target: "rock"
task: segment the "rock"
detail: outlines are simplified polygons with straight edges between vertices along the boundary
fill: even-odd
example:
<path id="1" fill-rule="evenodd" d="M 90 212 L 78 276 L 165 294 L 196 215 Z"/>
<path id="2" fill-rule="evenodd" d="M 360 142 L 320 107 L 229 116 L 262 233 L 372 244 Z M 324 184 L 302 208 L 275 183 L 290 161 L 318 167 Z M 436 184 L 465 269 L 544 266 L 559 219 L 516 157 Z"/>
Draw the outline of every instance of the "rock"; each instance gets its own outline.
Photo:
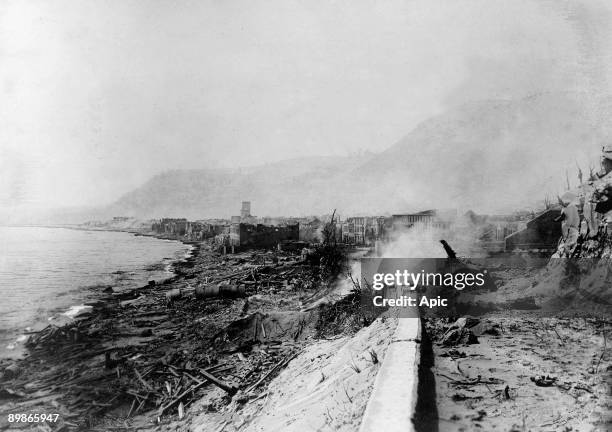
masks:
<path id="1" fill-rule="evenodd" d="M 453 346 L 461 344 L 474 344 L 479 343 L 478 339 L 470 329 L 462 328 L 450 328 L 444 335 L 441 342 L 443 346 Z"/>
<path id="2" fill-rule="evenodd" d="M 469 329 L 475 334 L 473 335 L 479 336 L 485 334 L 497 336 L 501 334 L 501 330 L 499 325 L 493 323 L 487 320 L 488 321 L 483 321 L 472 327 Z"/>
<path id="3" fill-rule="evenodd" d="M 91 314 L 93 310 L 93 306 L 83 305 L 74 305 L 69 308 L 68 311 L 64 312 L 62 315 L 66 316 L 73 319 L 79 317 L 80 317 Z"/>
<path id="4" fill-rule="evenodd" d="M 182 297 L 182 293 L 180 289 L 173 289 L 171 290 L 166 292 L 165 296 L 166 298 L 166 305 L 170 305 Z"/>
<path id="5" fill-rule="evenodd" d="M 461 328 L 471 328 L 479 324 L 480 320 L 476 318 L 470 316 L 466 316 L 458 319 L 449 327 L 449 331 L 450 329 Z"/>
<path id="6" fill-rule="evenodd" d="M 536 386 L 543 387 L 549 387 L 553 385 L 557 380 L 557 378 L 555 377 L 545 376 L 542 375 L 538 376 L 530 377 L 530 380 L 535 383 Z"/>
<path id="7" fill-rule="evenodd" d="M 479 342 L 477 337 L 469 330 L 467 330 L 467 334 L 465 335 L 461 338 L 461 342 L 468 345 L 473 344 L 478 344 Z"/>
<path id="8" fill-rule="evenodd" d="M 466 353 L 462 351 L 460 351 L 456 349 L 452 349 L 440 355 L 442 357 L 462 358 L 463 358 L 467 357 Z"/>
<path id="9" fill-rule="evenodd" d="M 121 307 L 134 306 L 136 306 L 146 300 L 146 296 L 142 295 L 141 296 L 135 299 L 121 301 L 120 304 Z"/>
<path id="10" fill-rule="evenodd" d="M 489 321 L 482 321 L 476 318 L 470 316 L 466 316 L 458 319 L 448 328 L 442 338 L 442 344 L 446 346 L 451 346 L 461 344 L 472 344 L 479 343 L 477 337 L 484 334 L 497 335 L 501 333 L 499 326 Z"/>
<path id="11" fill-rule="evenodd" d="M 10 399 L 23 398 L 26 396 L 25 393 L 17 391 L 7 388 L 4 388 L 0 389 L 0 400 L 6 399 Z"/>
<path id="12" fill-rule="evenodd" d="M 4 369 L 3 374 L 3 379 L 11 379 L 19 375 L 21 371 L 21 370 L 17 364 L 13 363 L 12 363 Z"/>

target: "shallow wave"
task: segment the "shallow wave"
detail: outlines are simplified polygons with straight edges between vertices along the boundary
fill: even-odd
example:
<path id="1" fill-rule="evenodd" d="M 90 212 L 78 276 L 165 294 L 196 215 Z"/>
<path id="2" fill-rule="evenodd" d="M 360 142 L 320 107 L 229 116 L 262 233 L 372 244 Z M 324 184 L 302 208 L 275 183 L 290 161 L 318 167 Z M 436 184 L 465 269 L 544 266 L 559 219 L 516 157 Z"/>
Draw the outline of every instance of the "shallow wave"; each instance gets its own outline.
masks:
<path id="1" fill-rule="evenodd" d="M 93 300 L 107 287 L 127 288 L 144 285 L 150 280 L 162 281 L 172 276 L 172 263 L 188 258 L 194 248 L 178 242 L 124 233 L 100 231 L 81 231 L 56 228 L 29 228 L 0 227 L 0 294 L 4 300 L 0 304 L 0 356 L 11 355 L 6 349 L 7 345 L 15 346 L 15 341 L 23 332 L 26 327 L 46 326 L 49 317 L 69 311 L 71 307 L 81 305 Z"/>

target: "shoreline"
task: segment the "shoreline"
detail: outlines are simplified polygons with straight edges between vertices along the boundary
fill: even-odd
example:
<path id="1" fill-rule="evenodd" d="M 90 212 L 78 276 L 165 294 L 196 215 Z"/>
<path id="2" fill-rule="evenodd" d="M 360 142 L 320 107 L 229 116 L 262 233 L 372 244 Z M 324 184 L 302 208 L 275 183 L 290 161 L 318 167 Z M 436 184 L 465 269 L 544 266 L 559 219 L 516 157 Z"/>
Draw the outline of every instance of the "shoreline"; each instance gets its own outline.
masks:
<path id="1" fill-rule="evenodd" d="M 135 236 L 143 236 L 181 243 L 189 247 L 185 254 L 168 259 L 164 258 L 152 264 L 144 265 L 140 269 L 147 280 L 153 281 L 157 284 L 164 284 L 176 278 L 181 268 L 181 264 L 194 260 L 199 252 L 200 245 L 193 242 L 188 242 L 177 239 L 167 238 L 149 234 L 117 229 L 90 229 L 74 226 L 13 225 L 7 227 L 28 228 L 67 229 L 81 231 L 121 232 Z M 60 326 L 69 324 L 83 314 L 87 314 L 104 299 L 110 286 L 95 284 L 89 284 L 78 288 L 79 292 L 87 293 L 87 297 L 92 297 L 80 302 L 74 302 L 54 310 L 49 310 L 46 323 Z M 14 333 L 14 337 L 6 341 L 7 345 L 3 347 L 0 359 L 16 360 L 21 359 L 28 353 L 25 343 L 30 335 L 34 334 L 46 327 L 43 322 L 32 321 L 24 327 L 14 328 L 8 328 L 4 330 L 9 335 Z M 133 281 L 130 285 L 121 289 L 121 291 L 130 291 L 143 288 L 137 281 Z M 159 277 L 159 271 L 167 272 L 166 276 Z M 153 270 L 150 268 L 163 266 L 163 270 Z M 109 275 L 117 274 L 119 270 L 105 273 Z"/>
<path id="2" fill-rule="evenodd" d="M 202 245 L 195 245 L 189 257 L 173 264 L 175 275 L 162 282 L 104 295 L 94 305 L 91 313 L 60 327 L 52 325 L 29 337 L 27 357 L 14 361 L 0 360 L 0 370 L 4 370 L 3 381 L 20 396 L 10 400 L 5 411 L 16 412 L 32 404 L 46 410 L 59 411 L 68 430 L 92 428 L 104 422 L 108 414 L 145 428 L 170 421 L 177 416 L 176 406 L 172 404 L 178 388 L 192 389 L 182 401 L 186 404 L 197 400 L 203 395 L 212 395 L 223 405 L 235 391 L 264 388 L 264 384 L 278 374 L 309 342 L 317 332 L 318 310 L 302 311 L 303 305 L 321 292 L 316 268 L 303 263 L 297 255 L 276 251 L 252 251 L 223 256 Z M 220 284 L 242 286 L 237 297 L 220 296 L 201 299 L 195 296 L 195 287 Z M 224 390 L 202 387 L 211 380 Z M 171 393 L 167 392 L 165 382 L 171 382 Z M 161 410 L 162 414 L 155 415 L 155 410 Z"/>

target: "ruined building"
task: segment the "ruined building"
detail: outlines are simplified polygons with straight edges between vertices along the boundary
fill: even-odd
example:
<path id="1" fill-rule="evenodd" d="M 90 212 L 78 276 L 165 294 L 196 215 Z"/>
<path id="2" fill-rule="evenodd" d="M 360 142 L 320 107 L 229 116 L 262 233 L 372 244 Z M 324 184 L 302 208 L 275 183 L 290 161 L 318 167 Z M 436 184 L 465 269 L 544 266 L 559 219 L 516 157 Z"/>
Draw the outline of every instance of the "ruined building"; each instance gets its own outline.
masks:
<path id="1" fill-rule="evenodd" d="M 242 247 L 268 248 L 275 247 L 280 243 L 288 240 L 295 241 L 299 241 L 299 224 L 283 226 L 270 226 L 259 224 L 256 225 L 243 223 L 232 223 L 229 237 L 230 245 Z"/>
<path id="2" fill-rule="evenodd" d="M 242 220 L 245 220 L 251 217 L 251 205 L 250 201 L 243 201 L 242 204 L 241 211 L 241 215 L 240 215 Z"/>
<path id="3" fill-rule="evenodd" d="M 183 218 L 178 219 L 170 218 L 164 218 L 152 223 L 151 230 L 158 235 L 190 241 L 202 241 L 206 239 L 211 238 L 220 233 L 224 226 L 200 221 L 191 222 Z"/>
<path id="4" fill-rule="evenodd" d="M 561 224 L 558 220 L 561 210 L 552 208 L 542 212 L 526 223 L 526 228 L 509 235 L 505 238 L 505 251 L 512 251 L 520 250 L 538 252 L 551 252 L 555 250 L 561 234 Z"/>
<path id="5" fill-rule="evenodd" d="M 375 241 L 382 240 L 385 234 L 385 217 L 348 217 L 341 225 L 341 237 L 343 243 L 358 245 L 373 245 Z"/>
<path id="6" fill-rule="evenodd" d="M 184 236 L 187 230 L 187 226 L 188 222 L 185 218 L 163 218 L 160 220 L 152 223 L 152 231 L 158 234 L 161 234 L 180 237 Z"/>
<path id="7" fill-rule="evenodd" d="M 251 205 L 250 201 L 242 201 L 240 216 L 232 216 L 228 237 L 219 237 L 219 243 L 224 245 L 245 248 L 253 247 L 256 248 L 264 248 L 277 247 L 280 242 L 287 241 L 299 241 L 299 224 L 269 225 L 265 225 L 257 222 L 265 219 L 259 219 L 251 214 Z"/>
<path id="8" fill-rule="evenodd" d="M 392 225 L 394 230 L 399 230 L 412 228 L 423 229 L 429 229 L 433 228 L 440 229 L 446 229 L 450 227 L 450 221 L 453 217 L 453 215 L 444 215 L 444 217 L 436 210 L 427 210 L 416 213 L 404 214 L 396 214 L 392 215 Z M 456 218 L 456 212 L 454 216 Z"/>
<path id="9" fill-rule="evenodd" d="M 251 214 L 251 201 L 242 201 L 240 215 L 231 216 L 232 223 L 236 223 L 236 221 L 249 224 L 254 224 L 258 222 L 258 218 L 252 215 Z"/>

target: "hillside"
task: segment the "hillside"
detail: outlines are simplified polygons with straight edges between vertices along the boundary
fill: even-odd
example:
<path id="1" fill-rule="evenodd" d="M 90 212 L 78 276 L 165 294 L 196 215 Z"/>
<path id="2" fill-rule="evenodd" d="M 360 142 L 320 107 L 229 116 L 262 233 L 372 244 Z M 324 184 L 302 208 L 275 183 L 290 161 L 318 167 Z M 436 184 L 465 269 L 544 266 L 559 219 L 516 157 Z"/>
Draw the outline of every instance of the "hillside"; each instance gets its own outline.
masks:
<path id="1" fill-rule="evenodd" d="M 154 177 L 141 187 L 125 195 L 110 207 L 110 213 L 142 217 L 186 217 L 194 219 L 205 217 L 228 217 L 239 212 L 241 200 L 249 200 L 253 202 L 253 212 L 259 216 L 270 215 L 295 215 L 328 213 L 332 204 L 317 203 L 317 192 L 312 186 L 318 183 L 333 182 L 340 173 L 361 165 L 369 155 L 347 157 L 316 157 L 295 159 L 253 167 L 231 169 L 203 170 L 177 170 L 165 172 Z"/>
<path id="2" fill-rule="evenodd" d="M 378 192 L 364 186 L 373 182 L 391 198 L 410 203 L 417 203 L 417 208 L 449 206 L 477 209 L 484 212 L 505 211 L 543 200 L 547 193 L 553 198 L 565 186 L 565 170 L 568 169 L 572 184 L 577 184 L 576 161 L 582 165 L 582 170 L 588 174 L 587 159 L 596 159 L 602 144 L 606 141 L 605 126 L 584 114 L 590 110 L 577 99 L 568 95 L 541 95 L 536 97 L 515 101 L 485 101 L 466 105 L 424 122 L 399 142 L 352 173 L 370 193 L 367 200 L 377 200 Z"/>
<path id="3" fill-rule="evenodd" d="M 107 209 L 105 213 L 146 217 L 181 216 L 190 218 L 227 217 L 238 212 L 241 200 L 252 200 L 253 213 L 257 215 L 301 215 L 329 213 L 330 209 L 338 208 L 341 213 L 383 213 L 435 207 L 473 208 L 484 212 L 505 211 L 531 205 L 563 190 L 566 168 L 570 173 L 570 181 L 576 183 L 576 160 L 587 173 L 586 160 L 596 160 L 599 148 L 606 140 L 605 128 L 611 126 L 597 119 L 608 118 L 609 100 L 604 112 L 599 108 L 596 116 L 584 114 L 593 111 L 593 105 L 586 106 L 577 96 L 568 94 L 545 94 L 512 101 L 502 100 L 483 101 L 455 108 L 422 123 L 404 138 L 384 152 L 350 157 L 316 157 L 288 160 L 255 167 L 220 170 L 176 170 L 159 174 L 139 188 L 128 193 Z"/>

